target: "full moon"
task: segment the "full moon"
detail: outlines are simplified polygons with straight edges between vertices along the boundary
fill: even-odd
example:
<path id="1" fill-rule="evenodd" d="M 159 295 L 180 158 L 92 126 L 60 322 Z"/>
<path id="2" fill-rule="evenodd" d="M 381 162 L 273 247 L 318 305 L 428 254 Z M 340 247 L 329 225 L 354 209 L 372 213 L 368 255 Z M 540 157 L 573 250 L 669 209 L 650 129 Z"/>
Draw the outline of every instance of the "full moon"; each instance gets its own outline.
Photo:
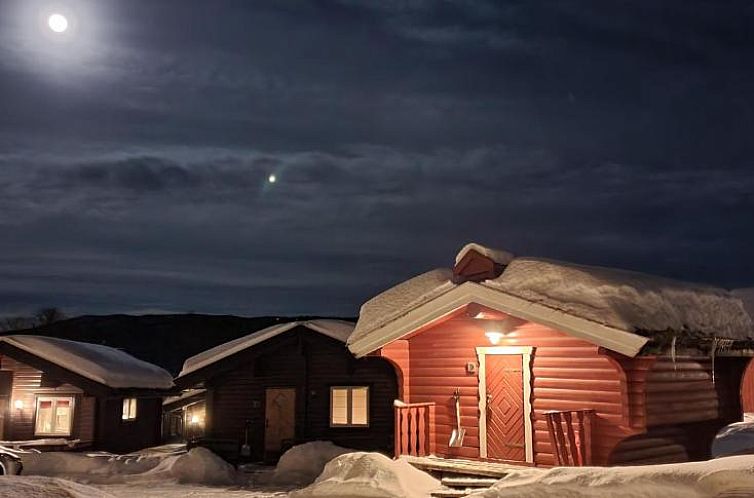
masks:
<path id="1" fill-rule="evenodd" d="M 270 183 L 274 183 L 278 180 L 277 179 L 275 174 L 270 174 L 268 177 L 268 182 Z"/>
<path id="2" fill-rule="evenodd" d="M 51 30 L 56 33 L 61 33 L 65 32 L 68 28 L 68 21 L 66 17 L 61 14 L 56 13 L 49 16 L 48 21 L 48 25 Z"/>

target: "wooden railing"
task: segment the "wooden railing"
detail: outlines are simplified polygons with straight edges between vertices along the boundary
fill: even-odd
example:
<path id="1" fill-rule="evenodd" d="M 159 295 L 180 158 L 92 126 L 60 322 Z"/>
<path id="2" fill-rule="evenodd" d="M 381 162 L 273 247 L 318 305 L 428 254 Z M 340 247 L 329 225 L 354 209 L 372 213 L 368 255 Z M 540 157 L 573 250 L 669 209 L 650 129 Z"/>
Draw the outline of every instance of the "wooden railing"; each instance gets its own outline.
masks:
<path id="1" fill-rule="evenodd" d="M 435 443 L 434 439 L 435 429 L 435 403 L 395 404 L 395 456 L 407 455 L 416 456 L 426 456 L 435 452 Z"/>
<path id="2" fill-rule="evenodd" d="M 576 410 L 572 411 L 551 411 L 545 413 L 550 441 L 555 458 L 555 466 L 587 466 L 592 464 L 592 450 L 591 452 L 594 410 Z"/>

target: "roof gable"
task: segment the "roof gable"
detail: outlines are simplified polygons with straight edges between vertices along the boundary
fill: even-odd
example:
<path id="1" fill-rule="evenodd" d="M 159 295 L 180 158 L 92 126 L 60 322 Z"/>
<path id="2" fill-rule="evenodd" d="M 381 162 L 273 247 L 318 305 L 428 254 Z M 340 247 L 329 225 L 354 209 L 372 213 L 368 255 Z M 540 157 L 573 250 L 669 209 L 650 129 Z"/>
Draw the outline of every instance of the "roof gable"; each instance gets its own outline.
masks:
<path id="1" fill-rule="evenodd" d="M 188 358 L 185 362 L 178 378 L 180 378 L 197 371 L 242 351 L 264 342 L 297 327 L 302 327 L 344 343 L 345 343 L 355 327 L 352 323 L 340 320 L 324 319 L 303 321 L 295 321 L 274 325 L 220 345 Z"/>

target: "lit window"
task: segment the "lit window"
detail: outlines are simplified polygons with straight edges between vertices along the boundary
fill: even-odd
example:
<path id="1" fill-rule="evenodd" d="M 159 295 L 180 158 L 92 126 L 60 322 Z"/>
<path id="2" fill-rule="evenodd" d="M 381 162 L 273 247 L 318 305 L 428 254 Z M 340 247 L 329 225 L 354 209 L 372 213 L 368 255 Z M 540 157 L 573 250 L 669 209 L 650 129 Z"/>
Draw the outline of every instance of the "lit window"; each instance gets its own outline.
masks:
<path id="1" fill-rule="evenodd" d="M 74 397 L 38 397 L 36 403 L 35 435 L 70 436 L 72 428 Z"/>
<path id="2" fill-rule="evenodd" d="M 125 420 L 135 420 L 137 415 L 137 398 L 123 398 L 122 419 Z"/>
<path id="3" fill-rule="evenodd" d="M 338 387 L 331 387 L 330 393 L 331 403 L 331 416 L 330 425 L 334 427 L 343 426 L 357 426 L 365 427 L 369 425 L 369 388 L 365 386 L 340 386 Z"/>

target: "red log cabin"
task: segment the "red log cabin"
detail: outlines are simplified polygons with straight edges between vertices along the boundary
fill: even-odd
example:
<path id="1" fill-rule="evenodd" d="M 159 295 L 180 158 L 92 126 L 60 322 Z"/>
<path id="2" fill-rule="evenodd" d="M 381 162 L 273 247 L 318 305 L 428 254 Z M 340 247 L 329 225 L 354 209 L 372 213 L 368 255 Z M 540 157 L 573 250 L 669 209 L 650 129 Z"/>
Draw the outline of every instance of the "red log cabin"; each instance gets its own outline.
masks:
<path id="1" fill-rule="evenodd" d="M 515 258 L 507 253 L 469 243 L 458 255 L 454 269 L 439 269 L 424 273 L 380 294 L 362 306 L 360 318 L 347 344 L 357 358 L 377 356 L 390 360 L 398 373 L 399 400 L 396 404 L 395 454 L 512 462 L 533 465 L 602 465 L 676 462 L 707 457 L 712 437 L 721 426 L 741 419 L 740 385 L 749 358 L 735 352 L 736 345 L 749 342 L 753 325 L 740 300 L 724 290 L 626 271 L 532 258 Z"/>
<path id="2" fill-rule="evenodd" d="M 160 436 L 162 398 L 173 391 L 173 380 L 170 373 L 157 366 L 137 359 L 122 351 L 105 346 L 47 337 L 23 335 L 0 336 L 0 438 L 5 446 L 34 447 L 40 449 L 96 449 L 114 452 L 128 452 L 159 444 Z"/>

